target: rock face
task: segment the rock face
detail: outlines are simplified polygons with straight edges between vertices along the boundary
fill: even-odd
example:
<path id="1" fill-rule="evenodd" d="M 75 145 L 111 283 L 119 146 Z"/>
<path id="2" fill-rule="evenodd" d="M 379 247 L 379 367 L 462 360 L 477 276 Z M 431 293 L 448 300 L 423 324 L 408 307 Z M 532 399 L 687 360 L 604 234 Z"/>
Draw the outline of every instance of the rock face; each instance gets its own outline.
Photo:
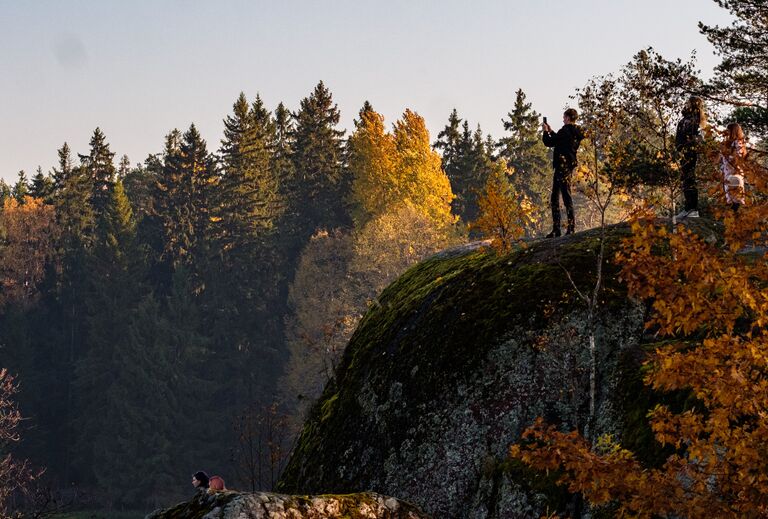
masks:
<path id="1" fill-rule="evenodd" d="M 429 517 L 412 505 L 393 498 L 371 493 L 365 493 L 345 495 L 292 496 L 270 493 L 252 493 L 220 492 L 211 495 L 199 494 L 189 501 L 168 509 L 154 512 L 148 515 L 145 519 L 429 519 Z"/>
<path id="2" fill-rule="evenodd" d="M 583 292 L 593 285 L 598 232 L 592 232 L 536 243 L 503 257 L 486 250 L 464 250 L 431 258 L 408 271 L 380 295 L 352 337 L 336 375 L 312 411 L 278 488 L 283 492 L 298 493 L 376 491 L 411 501 L 438 518 L 500 518 L 533 517 L 570 507 L 570 496 L 554 484 L 554 477 L 537 474 L 508 459 L 508 448 L 539 415 L 567 430 L 584 427 L 588 411 L 589 363 L 585 305 L 578 300 L 567 272 Z M 597 434 L 610 433 L 635 450 L 651 436 L 642 427 L 648 403 L 637 374 L 642 357 L 644 309 L 628 300 L 618 281 L 612 251 L 629 229 L 622 227 L 611 229 L 604 268 L 606 284 L 597 325 L 598 365 Z"/>

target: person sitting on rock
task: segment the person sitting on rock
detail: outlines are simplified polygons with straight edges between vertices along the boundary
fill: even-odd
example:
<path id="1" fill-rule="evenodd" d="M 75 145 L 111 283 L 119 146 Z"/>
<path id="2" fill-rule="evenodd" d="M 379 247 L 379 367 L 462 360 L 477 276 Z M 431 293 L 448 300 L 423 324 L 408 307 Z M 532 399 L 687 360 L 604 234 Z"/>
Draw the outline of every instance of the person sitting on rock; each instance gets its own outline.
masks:
<path id="1" fill-rule="evenodd" d="M 203 492 L 207 492 L 209 488 L 210 479 L 206 473 L 202 471 L 199 471 L 192 475 L 192 483 L 195 488 L 199 491 Z"/>
<path id="2" fill-rule="evenodd" d="M 225 482 L 221 476 L 215 475 L 210 477 L 209 482 L 209 492 L 213 492 L 224 491 L 226 490 Z"/>

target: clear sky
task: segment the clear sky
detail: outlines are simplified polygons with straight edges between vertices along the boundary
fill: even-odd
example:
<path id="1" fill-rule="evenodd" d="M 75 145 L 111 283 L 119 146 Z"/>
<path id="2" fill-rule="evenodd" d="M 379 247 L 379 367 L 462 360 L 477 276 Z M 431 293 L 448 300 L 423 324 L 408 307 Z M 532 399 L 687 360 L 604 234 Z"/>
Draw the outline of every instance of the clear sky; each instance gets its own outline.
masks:
<path id="1" fill-rule="evenodd" d="M 86 153 L 93 128 L 100 126 L 118 157 L 127 153 L 133 164 L 162 149 L 164 135 L 174 127 L 185 129 L 194 121 L 213 150 L 219 147 L 223 121 L 240 90 L 252 99 L 258 92 L 271 109 L 282 101 L 293 111 L 321 78 L 331 90 L 342 114 L 342 126 L 348 128 L 366 98 L 391 124 L 407 106 L 424 116 L 434 139 L 454 106 L 462 117 L 498 138 L 502 133 L 501 118 L 511 109 L 516 88 L 524 89 L 536 110 L 557 122 L 569 96 L 591 76 L 618 71 L 640 49 L 651 45 L 668 58 L 687 57 L 695 48 L 705 77 L 718 61 L 706 39 L 698 33 L 697 22 L 728 24 L 728 14 L 711 0 L 291 0 L 276 1 L 238 0 L 199 1 L 191 0 L 0 0 L 0 175 L 10 182 L 22 168 L 31 175 L 39 164 L 46 172 L 56 163 L 56 150 L 66 140 L 75 152 Z"/>

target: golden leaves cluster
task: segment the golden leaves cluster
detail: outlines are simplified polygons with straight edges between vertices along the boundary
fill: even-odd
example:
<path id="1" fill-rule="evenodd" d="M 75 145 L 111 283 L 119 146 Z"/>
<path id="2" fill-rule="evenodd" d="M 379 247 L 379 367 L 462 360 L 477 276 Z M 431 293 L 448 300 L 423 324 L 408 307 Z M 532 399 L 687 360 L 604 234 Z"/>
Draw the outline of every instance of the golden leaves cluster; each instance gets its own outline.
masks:
<path id="1" fill-rule="evenodd" d="M 53 206 L 45 204 L 40 198 L 24 197 L 24 203 L 20 203 L 14 198 L 7 198 L 0 213 L 0 306 L 13 302 L 23 306 L 31 302 L 37 295 L 37 286 L 44 276 L 46 263 L 54 256 L 56 239 L 59 233 Z"/>
<path id="2" fill-rule="evenodd" d="M 753 162 L 747 167 L 748 203 L 736 212 L 726 206 L 719 172 L 713 172 L 709 183 L 713 194 L 720 190 L 721 207 L 713 208 L 722 221 L 721 230 L 713 230 L 703 223 L 672 228 L 651 219 L 637 220 L 616 259 L 622 268 L 621 279 L 626 283 L 630 296 L 650 303 L 653 313 L 646 324 L 649 332 L 669 340 L 652 355 L 644 382 L 656 391 L 689 393 L 694 406 L 681 412 L 660 404 L 649 412 L 650 425 L 657 442 L 674 450 L 659 469 L 644 467 L 633 454 L 607 438 L 592 446 L 576 432 L 563 433 L 539 420 L 522 435 L 526 444 L 513 446 L 510 454 L 537 469 L 562 471 L 560 480 L 572 492 L 580 492 L 593 505 L 615 503 L 621 517 L 763 517 L 768 515 L 768 313 L 768 190 L 766 170 Z"/>
<path id="3" fill-rule="evenodd" d="M 349 141 L 349 166 L 353 176 L 352 197 L 354 207 L 353 216 L 359 227 L 369 220 L 404 204 L 409 205 L 440 225 L 447 225 L 455 222 L 455 218 L 451 213 L 451 202 L 454 198 L 448 178 L 442 169 L 440 156 L 431 148 L 428 131 L 423 118 L 415 112 L 406 109 L 401 119 L 396 122 L 392 132 L 385 131 L 383 116 L 372 110 L 362 112 Z"/>
<path id="4" fill-rule="evenodd" d="M 479 218 L 472 224 L 472 228 L 480 231 L 483 236 L 491 239 L 492 246 L 499 252 L 508 252 L 525 235 L 527 230 L 533 229 L 536 224 L 537 207 L 522 193 L 517 193 L 507 178 L 505 164 L 501 161 L 495 165 L 478 200 Z"/>

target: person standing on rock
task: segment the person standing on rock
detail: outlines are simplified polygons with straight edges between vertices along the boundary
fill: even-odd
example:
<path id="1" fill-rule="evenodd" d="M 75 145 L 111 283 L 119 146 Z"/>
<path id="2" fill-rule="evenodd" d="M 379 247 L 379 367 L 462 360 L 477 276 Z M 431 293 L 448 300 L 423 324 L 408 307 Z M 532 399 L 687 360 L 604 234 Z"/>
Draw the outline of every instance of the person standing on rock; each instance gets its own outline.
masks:
<path id="1" fill-rule="evenodd" d="M 577 110 L 570 108 L 563 113 L 563 126 L 556 134 L 544 119 L 543 126 L 543 143 L 548 147 L 554 148 L 553 153 L 553 182 L 550 200 L 552 215 L 552 231 L 548 234 L 547 238 L 559 237 L 561 234 L 560 196 L 566 209 L 567 223 L 566 234 L 572 234 L 575 230 L 575 217 L 570 184 L 572 174 L 577 165 L 577 154 L 580 143 L 584 139 L 584 134 L 581 128 L 575 124 L 578 117 Z"/>
<path id="2" fill-rule="evenodd" d="M 688 99 L 682 111 L 682 117 L 677 125 L 675 139 L 676 148 L 679 155 L 682 187 L 684 202 L 684 209 L 674 217 L 678 219 L 699 217 L 698 206 L 698 193 L 695 172 L 698 157 L 699 149 L 703 141 L 702 130 L 706 125 L 706 115 L 703 100 L 695 95 Z"/>

